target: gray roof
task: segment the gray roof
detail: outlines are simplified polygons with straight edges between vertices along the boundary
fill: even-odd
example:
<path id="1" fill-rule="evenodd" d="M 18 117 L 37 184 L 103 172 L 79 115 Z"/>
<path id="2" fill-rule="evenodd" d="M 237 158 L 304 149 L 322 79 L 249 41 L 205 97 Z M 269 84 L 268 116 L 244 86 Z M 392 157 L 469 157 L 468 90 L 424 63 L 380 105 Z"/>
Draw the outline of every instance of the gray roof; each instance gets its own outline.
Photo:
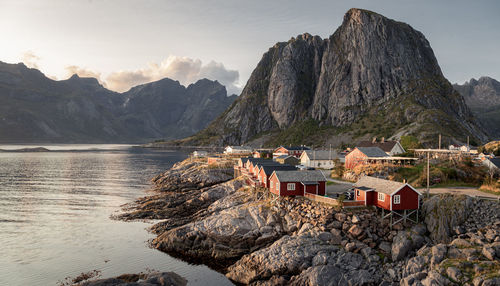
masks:
<path id="1" fill-rule="evenodd" d="M 297 170 L 297 168 L 293 166 L 284 164 L 280 164 L 278 165 L 266 165 L 262 166 L 262 168 L 267 176 L 269 176 L 276 170 Z"/>
<path id="2" fill-rule="evenodd" d="M 280 182 L 301 182 L 322 181 L 326 181 L 326 179 L 322 172 L 318 170 L 291 171 L 276 170 L 275 173 L 277 177 Z"/>
<path id="3" fill-rule="evenodd" d="M 288 146 L 290 147 L 284 146 L 280 146 L 279 148 L 283 147 L 284 148 L 287 150 L 299 151 L 302 150 L 310 150 L 310 148 L 305 146 Z"/>
<path id="4" fill-rule="evenodd" d="M 364 154 L 369 157 L 390 157 L 383 150 L 378 147 L 355 147 L 359 150 Z"/>
<path id="5" fill-rule="evenodd" d="M 302 154 L 306 153 L 309 159 L 312 160 L 330 160 L 343 157 L 343 155 L 339 155 L 336 151 L 332 150 L 331 152 L 328 150 L 307 150 Z"/>
<path id="6" fill-rule="evenodd" d="M 275 158 L 276 159 L 285 159 L 289 157 L 295 157 L 291 155 L 281 155 Z"/>
<path id="7" fill-rule="evenodd" d="M 398 142 L 396 141 L 392 141 L 376 142 L 366 141 L 362 141 L 357 144 L 357 147 L 378 147 L 384 151 L 385 152 L 390 152 Z"/>
<path id="8" fill-rule="evenodd" d="M 272 161 L 271 160 L 267 160 L 267 162 L 255 162 L 253 163 L 254 167 L 256 167 L 260 168 L 262 166 L 281 166 L 283 165 L 278 162 Z"/>
<path id="9" fill-rule="evenodd" d="M 388 194 L 391 194 L 401 188 L 407 184 L 401 182 L 391 181 L 368 176 L 363 176 L 352 186 L 362 190 L 372 189 L 377 192 Z"/>

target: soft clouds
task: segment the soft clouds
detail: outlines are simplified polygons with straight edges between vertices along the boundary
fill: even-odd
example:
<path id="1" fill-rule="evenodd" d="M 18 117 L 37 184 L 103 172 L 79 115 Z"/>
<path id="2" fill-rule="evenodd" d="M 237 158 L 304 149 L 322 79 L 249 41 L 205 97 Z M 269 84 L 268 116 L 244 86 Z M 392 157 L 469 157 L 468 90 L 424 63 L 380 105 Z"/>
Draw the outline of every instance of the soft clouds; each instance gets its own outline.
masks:
<path id="1" fill-rule="evenodd" d="M 101 77 L 101 73 L 97 72 L 95 72 L 86 68 L 79 67 L 74 65 L 70 65 L 72 66 L 66 66 L 65 68 L 67 75 L 67 76 L 71 76 L 74 74 L 76 74 L 81 77 L 89 77 L 96 78 L 101 84 L 106 85 L 105 82 L 102 81 Z"/>
<path id="2" fill-rule="evenodd" d="M 198 59 L 194 59 L 183 57 L 171 56 L 159 63 L 150 63 L 144 68 L 133 70 L 119 71 L 113 72 L 104 77 L 99 73 L 88 69 L 75 66 L 70 66 L 66 67 L 68 75 L 77 74 L 83 77 L 95 77 L 108 88 L 115 91 L 122 92 L 126 91 L 132 87 L 141 84 L 159 80 L 165 78 L 170 78 L 178 81 L 185 86 L 195 82 L 200 79 L 205 78 L 213 80 L 217 80 L 227 88 L 229 94 L 239 94 L 242 89 L 238 86 L 239 74 L 237 70 L 227 70 L 223 64 L 212 61 L 205 65 Z"/>
<path id="3" fill-rule="evenodd" d="M 39 63 L 40 59 L 41 58 L 34 54 L 35 53 L 31 51 L 27 51 L 23 53 L 22 57 L 22 61 L 27 67 L 32 68 L 39 69 L 38 61 Z"/>

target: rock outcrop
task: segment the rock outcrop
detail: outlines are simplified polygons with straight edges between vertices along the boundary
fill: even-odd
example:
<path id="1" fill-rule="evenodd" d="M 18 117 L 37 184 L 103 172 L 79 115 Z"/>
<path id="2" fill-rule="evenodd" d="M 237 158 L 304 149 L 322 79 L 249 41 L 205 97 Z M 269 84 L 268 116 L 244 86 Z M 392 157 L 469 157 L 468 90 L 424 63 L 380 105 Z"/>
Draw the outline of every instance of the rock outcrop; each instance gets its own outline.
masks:
<path id="1" fill-rule="evenodd" d="M 140 274 L 125 274 L 114 278 L 100 279 L 98 280 L 85 282 L 77 285 L 88 286 L 183 286 L 187 285 L 187 280 L 177 274 L 173 272 L 164 272 L 160 273 Z"/>
<path id="2" fill-rule="evenodd" d="M 458 196 L 450 195 L 446 195 L 433 196 L 423 204 L 422 208 L 425 218 L 425 222 L 431 238 L 436 242 L 441 243 L 449 242 L 453 229 L 458 226 L 464 223 L 469 214 L 472 209 L 472 199 L 464 195 Z"/>
<path id="3" fill-rule="evenodd" d="M 209 122 L 221 114 L 234 100 L 236 96 L 228 97 L 224 86 L 216 81 L 203 79 L 184 88 L 178 81 L 165 79 L 137 86 L 124 93 L 116 93 L 105 88 L 94 78 L 82 78 L 76 75 L 66 80 L 56 81 L 48 78 L 36 69 L 29 69 L 23 64 L 7 64 L 0 61 L 0 113 L 3 117 L 0 121 L 1 142 L 32 142 L 87 143 L 109 142 L 113 143 L 124 142 L 145 142 L 156 139 L 174 139 L 191 135 L 207 126 Z"/>
<path id="4" fill-rule="evenodd" d="M 277 43 L 265 53 L 247 83 L 241 95 L 229 109 L 206 129 L 195 136 L 177 143 L 182 144 L 240 144 L 254 139 L 265 132 L 276 132 L 284 136 L 293 131 L 293 127 L 310 121 L 317 129 L 319 125 L 327 136 L 318 138 L 324 142 L 330 136 L 341 136 L 339 127 L 355 126 L 366 134 L 383 136 L 408 133 L 415 134 L 427 143 L 433 135 L 440 132 L 454 138 L 470 135 L 479 142 L 487 138 L 476 123 L 463 98 L 444 77 L 429 43 L 422 34 L 404 23 L 388 19 L 374 12 L 358 9 L 351 9 L 346 13 L 342 25 L 327 40 L 306 33 L 284 42 Z M 303 131 L 298 127 L 297 136 Z"/>
<path id="5" fill-rule="evenodd" d="M 227 163 L 208 166 L 198 160 L 192 161 L 188 160 L 175 165 L 172 169 L 155 178 L 155 193 L 127 207 L 127 212 L 120 217 L 126 219 L 163 219 L 150 229 L 158 236 L 150 242 L 153 247 L 193 263 L 204 263 L 222 272 L 235 283 L 255 285 L 397 285 L 401 280 L 401 285 L 455 285 L 452 283 L 467 283 L 475 285 L 495 285 L 500 269 L 500 206 L 497 202 L 485 201 L 458 196 L 434 196 L 424 201 L 424 220 L 427 224 L 408 225 L 396 224 L 391 230 L 388 219 L 382 220 L 375 209 L 340 210 L 299 197 L 293 198 L 273 198 L 267 190 L 244 187 L 241 178 L 230 179 L 224 175 L 227 171 Z"/>

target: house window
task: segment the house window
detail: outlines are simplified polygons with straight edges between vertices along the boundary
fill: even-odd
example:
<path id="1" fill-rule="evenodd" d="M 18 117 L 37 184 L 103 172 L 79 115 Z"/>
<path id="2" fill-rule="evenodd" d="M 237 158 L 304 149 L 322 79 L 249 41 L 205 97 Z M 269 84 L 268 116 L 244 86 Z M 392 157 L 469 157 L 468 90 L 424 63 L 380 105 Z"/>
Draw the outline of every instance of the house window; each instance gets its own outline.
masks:
<path id="1" fill-rule="evenodd" d="M 288 183 L 287 186 L 287 190 L 294 191 L 295 189 L 295 183 Z"/>
<path id="2" fill-rule="evenodd" d="M 385 202 L 385 195 L 382 193 L 378 193 L 378 200 L 383 202 L 384 200 Z"/>
<path id="3" fill-rule="evenodd" d="M 400 204 L 400 195 L 395 195 L 394 198 L 394 204 Z"/>
<path id="4" fill-rule="evenodd" d="M 359 198 L 360 194 L 360 190 L 357 190 L 357 195 Z"/>
<path id="5" fill-rule="evenodd" d="M 279 190 L 279 182 L 277 182 L 276 185 L 276 190 Z"/>

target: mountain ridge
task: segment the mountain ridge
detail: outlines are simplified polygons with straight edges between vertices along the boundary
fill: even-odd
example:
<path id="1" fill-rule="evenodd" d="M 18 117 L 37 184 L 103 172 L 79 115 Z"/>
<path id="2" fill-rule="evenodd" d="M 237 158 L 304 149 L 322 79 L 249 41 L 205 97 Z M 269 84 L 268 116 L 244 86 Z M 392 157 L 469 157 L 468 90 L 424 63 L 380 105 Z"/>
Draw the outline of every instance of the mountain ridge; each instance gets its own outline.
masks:
<path id="1" fill-rule="evenodd" d="M 307 124 L 321 131 L 325 138 L 314 138 L 313 144 L 344 143 L 373 136 L 388 137 L 406 134 L 416 135 L 425 143 L 436 142 L 438 132 L 455 140 L 465 142 L 467 135 L 479 143 L 488 139 L 466 105 L 463 98 L 444 77 L 428 41 L 421 32 L 415 30 L 408 24 L 392 20 L 374 12 L 353 8 L 347 12 L 341 25 L 329 38 L 325 39 L 305 33 L 287 41 L 277 43 L 266 52 L 252 73 L 240 96 L 231 107 L 198 135 L 171 143 L 193 145 L 199 144 L 220 145 L 249 143 L 272 133 L 271 138 L 282 137 L 281 142 L 273 141 L 272 144 L 307 143 L 308 138 L 300 138 L 300 125 Z M 269 145 L 270 140 L 265 139 L 257 144 Z M 297 129 L 295 133 L 289 134 L 291 129 Z"/>
<path id="2" fill-rule="evenodd" d="M 473 78 L 461 85 L 459 84 L 454 84 L 453 86 L 464 98 L 466 103 L 481 123 L 484 126 L 489 130 L 493 138 L 500 139 L 500 82 L 488 76 L 483 76 L 476 80 Z"/>
<path id="3" fill-rule="evenodd" d="M 180 138 L 193 134 L 202 129 L 213 119 L 234 101 L 236 94 L 228 97 L 225 87 L 216 81 L 202 79 L 186 87 L 176 81 L 167 78 L 133 87 L 128 92 L 118 93 L 107 89 L 94 78 L 80 77 L 75 74 L 67 79 L 58 81 L 50 79 L 37 69 L 31 69 L 22 64 L 9 64 L 0 62 L 0 99 L 2 103 L 0 110 L 0 142 L 27 143 L 31 142 L 42 143 L 140 143 L 162 138 L 171 139 Z"/>

